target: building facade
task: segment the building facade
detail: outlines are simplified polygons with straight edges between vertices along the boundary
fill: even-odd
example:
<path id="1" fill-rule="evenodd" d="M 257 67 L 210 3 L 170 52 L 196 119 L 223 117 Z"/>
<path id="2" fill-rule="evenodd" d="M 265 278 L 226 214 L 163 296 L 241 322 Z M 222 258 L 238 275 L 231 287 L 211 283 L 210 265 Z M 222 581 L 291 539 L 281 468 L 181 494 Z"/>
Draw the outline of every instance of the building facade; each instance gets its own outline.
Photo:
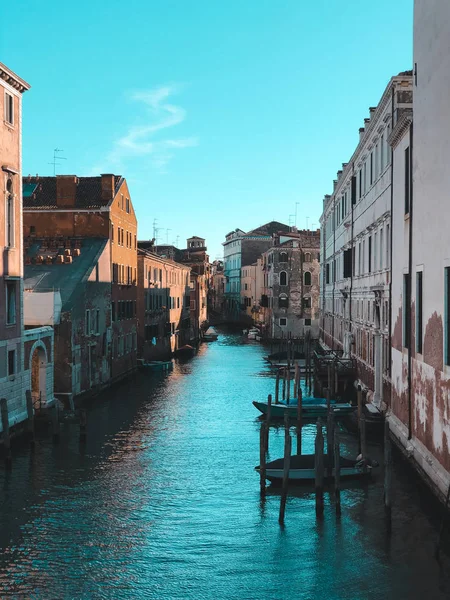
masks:
<path id="1" fill-rule="evenodd" d="M 158 254 L 138 248 L 138 319 L 139 327 L 138 342 L 139 358 L 145 362 L 169 358 L 179 348 L 191 342 L 193 336 L 190 313 L 190 270 L 188 266 L 177 263 L 170 259 L 162 258 Z"/>
<path id="2" fill-rule="evenodd" d="M 23 229 L 25 238 L 30 246 L 36 240 L 44 244 L 43 250 L 67 249 L 72 251 L 85 240 L 96 238 L 108 241 L 110 247 L 109 258 L 109 276 L 105 282 L 109 284 L 111 293 L 111 316 L 107 338 L 111 348 L 110 372 L 112 381 L 120 379 L 135 369 L 137 364 L 137 221 L 126 180 L 122 177 L 111 174 L 105 174 L 98 177 L 79 177 L 72 175 L 59 175 L 55 177 L 27 177 L 23 179 L 23 202 L 24 206 Z"/>
<path id="3" fill-rule="evenodd" d="M 447 99 L 450 89 L 450 24 L 448 3 L 443 0 L 414 0 L 414 115 L 405 112 L 397 119 L 391 139 L 394 156 L 394 174 L 396 182 L 394 198 L 392 254 L 392 399 L 389 420 L 391 432 L 398 445 L 441 499 L 445 499 L 450 485 L 450 419 L 448 393 L 450 386 L 450 255 L 448 237 L 450 218 L 447 203 L 450 175 L 447 163 L 447 152 L 450 136 L 449 109 Z"/>
<path id="4" fill-rule="evenodd" d="M 244 313 L 247 318 L 253 321 L 257 321 L 258 308 L 261 297 L 261 290 L 257 290 L 257 263 L 255 263 L 241 268 L 241 274 L 240 278 L 241 284 L 241 313 Z"/>
<path id="5" fill-rule="evenodd" d="M 0 397 L 6 399 L 10 426 L 17 425 L 27 419 L 26 391 L 30 390 L 36 399 L 41 400 L 41 406 L 47 406 L 53 403 L 53 330 L 48 327 L 35 327 L 25 330 L 23 315 L 23 289 L 22 186 L 22 94 L 30 88 L 28 84 L 0 62 L 0 111 L 3 116 L 0 127 L 0 152 L 2 209 L 0 213 L 0 297 L 2 298 L 0 314 Z"/>
<path id="6" fill-rule="evenodd" d="M 357 385 L 361 385 L 367 399 L 380 409 L 390 403 L 390 350 L 391 236 L 392 167 L 390 139 L 396 116 L 412 107 L 412 72 L 404 72 L 391 79 L 377 107 L 370 109 L 370 114 L 360 131 L 360 140 L 353 155 L 337 174 L 332 195 L 325 197 L 321 225 L 321 339 L 326 347 L 342 351 L 346 357 L 357 359 Z"/>
<path id="7" fill-rule="evenodd" d="M 319 290 L 320 268 L 319 256 L 320 242 L 320 231 L 295 231 L 291 233 L 274 235 L 272 247 L 263 254 L 263 268 L 265 276 L 265 297 L 264 304 L 267 304 L 266 317 L 266 331 L 268 336 L 273 339 L 277 339 L 289 337 L 302 338 L 308 330 L 317 340 L 319 331 Z"/>
<path id="8" fill-rule="evenodd" d="M 228 318 L 234 320 L 238 320 L 241 316 L 241 268 L 254 264 L 257 260 L 271 245 L 273 235 L 278 232 L 289 232 L 290 227 L 276 221 L 272 221 L 246 233 L 239 228 L 227 234 L 225 242 L 223 242 L 224 254 L 225 296 L 225 312 Z"/>

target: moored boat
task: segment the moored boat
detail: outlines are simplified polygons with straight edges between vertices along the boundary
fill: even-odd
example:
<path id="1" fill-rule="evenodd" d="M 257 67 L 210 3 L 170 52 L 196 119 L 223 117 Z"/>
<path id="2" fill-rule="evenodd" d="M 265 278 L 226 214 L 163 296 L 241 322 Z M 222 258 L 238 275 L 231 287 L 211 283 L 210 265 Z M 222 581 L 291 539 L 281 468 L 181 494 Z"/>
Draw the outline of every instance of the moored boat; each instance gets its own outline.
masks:
<path id="1" fill-rule="evenodd" d="M 327 405 L 325 400 L 311 398 L 302 400 L 302 419 L 313 419 L 327 416 Z M 297 418 L 297 402 L 290 404 L 271 404 L 271 418 L 278 418 L 283 419 L 286 413 L 292 419 Z M 355 407 L 348 403 L 332 403 L 333 411 L 335 417 L 339 418 L 347 415 L 354 411 Z M 260 402 L 258 401 L 253 401 L 253 405 L 265 416 L 268 410 L 268 405 L 267 401 Z"/>
<path id="2" fill-rule="evenodd" d="M 306 481 L 315 479 L 315 458 L 314 454 L 309 454 L 305 455 L 294 455 L 290 458 L 289 481 Z M 379 465 L 376 461 L 364 460 L 359 457 L 355 460 L 349 459 L 344 457 L 340 457 L 340 474 L 341 478 L 354 478 L 365 477 L 371 474 L 372 468 Z M 284 464 L 284 458 L 280 458 L 266 464 L 266 479 L 275 483 L 281 482 L 283 478 Z M 325 453 L 324 458 L 324 478 L 328 478 L 328 457 Z M 332 456 L 332 465 L 331 476 L 334 477 L 334 459 Z M 259 472 L 260 466 L 254 468 Z"/>
<path id="3" fill-rule="evenodd" d="M 142 368 L 154 370 L 163 370 L 167 371 L 173 369 L 173 361 L 145 361 L 141 358 L 138 362 L 139 366 Z"/>
<path id="4" fill-rule="evenodd" d="M 206 332 L 203 337 L 203 341 L 208 342 L 212 342 L 217 340 L 218 339 L 218 335 L 214 328 L 210 327 Z"/>
<path id="5" fill-rule="evenodd" d="M 179 348 L 175 351 L 175 356 L 180 357 L 187 358 L 192 357 L 195 355 L 196 349 L 190 345 L 186 345 Z"/>

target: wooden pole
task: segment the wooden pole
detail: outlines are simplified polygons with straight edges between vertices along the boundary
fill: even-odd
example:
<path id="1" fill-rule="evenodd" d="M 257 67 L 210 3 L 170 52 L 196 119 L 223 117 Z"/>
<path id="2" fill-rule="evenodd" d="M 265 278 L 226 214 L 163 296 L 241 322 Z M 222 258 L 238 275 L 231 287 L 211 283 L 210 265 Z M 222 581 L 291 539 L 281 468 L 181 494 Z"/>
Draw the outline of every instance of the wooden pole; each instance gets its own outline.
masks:
<path id="1" fill-rule="evenodd" d="M 284 402 L 286 399 L 286 370 L 284 367 L 282 372 L 283 374 L 283 381 L 282 398 Z"/>
<path id="2" fill-rule="evenodd" d="M 260 490 L 261 494 L 265 494 L 266 465 L 266 440 L 267 442 L 266 428 L 268 429 L 267 423 L 262 422 L 260 432 Z"/>
<path id="3" fill-rule="evenodd" d="M 275 394 L 275 404 L 278 404 L 279 402 L 279 396 L 280 378 L 280 369 L 277 369 L 276 377 Z"/>
<path id="4" fill-rule="evenodd" d="M 270 393 L 268 396 L 268 408 L 266 416 L 266 440 L 265 444 L 266 452 L 268 451 L 269 443 L 269 434 L 271 417 L 272 403 L 272 396 Z"/>
<path id="5" fill-rule="evenodd" d="M 336 514 L 339 515 L 341 514 L 341 509 L 340 486 L 340 447 L 339 432 L 337 426 L 334 431 L 334 458 L 335 480 L 335 494 Z"/>
<path id="6" fill-rule="evenodd" d="M 80 412 L 80 425 L 79 436 L 79 440 L 81 443 L 85 443 L 86 441 L 87 434 L 86 430 L 87 422 L 87 414 L 85 409 L 81 409 Z"/>
<path id="7" fill-rule="evenodd" d="M 324 447 L 324 443 L 321 420 L 319 417 L 316 427 L 315 450 L 315 494 L 316 516 L 318 517 L 322 516 L 324 507 L 323 485 L 324 479 L 324 459 L 323 455 Z"/>
<path id="8" fill-rule="evenodd" d="M 366 429 L 365 416 L 363 412 L 361 416 L 360 427 L 360 435 L 361 433 L 360 441 L 362 458 L 364 462 L 364 466 L 363 470 L 365 474 L 367 471 L 367 467 L 366 462 L 367 458 L 366 435 Z"/>
<path id="9" fill-rule="evenodd" d="M 297 417 L 297 454 L 300 455 L 302 454 L 302 391 L 299 385 L 298 392 Z"/>
<path id="10" fill-rule="evenodd" d="M 293 397 L 297 397 L 298 396 L 299 378 L 299 365 L 298 361 L 299 360 L 295 361 L 294 384 Z"/>
<path id="11" fill-rule="evenodd" d="M 290 369 L 290 362 L 288 359 L 287 368 L 287 394 L 286 401 L 287 399 L 287 404 L 289 404 L 290 398 L 291 378 Z"/>
<path id="12" fill-rule="evenodd" d="M 57 402 L 55 402 L 55 406 L 52 410 L 52 438 L 54 443 L 58 443 L 59 441 L 59 422 L 58 407 Z"/>
<path id="13" fill-rule="evenodd" d="M 384 495 L 385 511 L 387 527 L 389 533 L 391 530 L 392 495 L 392 454 L 389 422 L 385 418 L 384 429 Z"/>
<path id="14" fill-rule="evenodd" d="M 334 395 L 335 399 L 338 395 L 339 393 L 339 372 L 337 368 L 337 362 L 336 360 L 334 371 L 335 380 L 334 381 Z"/>
<path id="15" fill-rule="evenodd" d="M 289 419 L 287 413 L 284 420 L 285 432 L 284 459 L 283 472 L 282 492 L 280 502 L 279 523 L 284 525 L 284 520 L 285 512 L 288 490 L 288 485 L 290 464 L 291 452 L 291 439 L 289 429 Z"/>
<path id="16" fill-rule="evenodd" d="M 334 416 L 333 411 L 330 406 L 330 408 L 327 413 L 327 474 L 330 479 L 332 475 L 333 451 L 334 429 Z"/>
<path id="17" fill-rule="evenodd" d="M 1 419 L 3 431 L 4 454 L 5 464 L 5 468 L 9 470 L 12 468 L 12 460 L 10 444 L 9 417 L 8 415 L 7 398 L 1 398 L 0 403 Z"/>
<path id="18" fill-rule="evenodd" d="M 362 411 L 362 391 L 361 386 L 358 386 L 357 395 L 357 410 L 358 430 L 359 452 L 360 454 L 362 450 L 361 447 L 361 436 L 360 427 Z"/>
<path id="19" fill-rule="evenodd" d="M 34 413 L 32 395 L 30 390 L 26 390 L 26 400 L 27 410 L 28 424 L 27 422 L 28 428 L 28 435 L 30 442 L 30 446 L 33 447 L 35 443 L 35 438 L 34 431 L 35 433 L 34 420 Z"/>

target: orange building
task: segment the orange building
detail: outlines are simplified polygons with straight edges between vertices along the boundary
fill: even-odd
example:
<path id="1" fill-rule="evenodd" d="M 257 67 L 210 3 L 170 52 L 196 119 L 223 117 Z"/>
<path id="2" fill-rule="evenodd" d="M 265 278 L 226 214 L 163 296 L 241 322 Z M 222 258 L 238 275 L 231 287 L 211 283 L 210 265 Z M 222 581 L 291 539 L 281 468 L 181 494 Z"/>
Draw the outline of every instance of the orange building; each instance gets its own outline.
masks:
<path id="1" fill-rule="evenodd" d="M 137 220 L 126 181 L 123 177 L 111 174 L 104 174 L 98 177 L 78 177 L 74 175 L 64 175 L 53 177 L 24 177 L 23 182 L 23 232 L 28 245 L 35 239 L 44 240 L 50 248 L 72 246 L 87 238 L 106 238 L 110 243 L 111 325 L 106 338 L 111 345 L 111 380 L 119 379 L 136 368 L 137 359 Z"/>

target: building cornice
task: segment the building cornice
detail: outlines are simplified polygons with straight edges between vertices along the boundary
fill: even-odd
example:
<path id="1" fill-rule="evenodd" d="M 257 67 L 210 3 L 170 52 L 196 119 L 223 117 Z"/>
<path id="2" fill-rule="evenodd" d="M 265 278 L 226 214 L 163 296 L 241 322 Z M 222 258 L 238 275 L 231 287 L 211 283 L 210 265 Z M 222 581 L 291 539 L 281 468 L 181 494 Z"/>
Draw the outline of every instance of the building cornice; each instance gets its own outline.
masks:
<path id="1" fill-rule="evenodd" d="M 408 130 L 413 120 L 413 109 L 404 109 L 404 110 L 401 116 L 398 120 L 390 136 L 389 137 L 388 141 L 392 148 L 395 149 Z"/>
<path id="2" fill-rule="evenodd" d="M 30 89 L 31 86 L 12 71 L 6 67 L 7 66 L 0 62 L 0 78 L 6 82 L 9 85 L 21 93 Z"/>

